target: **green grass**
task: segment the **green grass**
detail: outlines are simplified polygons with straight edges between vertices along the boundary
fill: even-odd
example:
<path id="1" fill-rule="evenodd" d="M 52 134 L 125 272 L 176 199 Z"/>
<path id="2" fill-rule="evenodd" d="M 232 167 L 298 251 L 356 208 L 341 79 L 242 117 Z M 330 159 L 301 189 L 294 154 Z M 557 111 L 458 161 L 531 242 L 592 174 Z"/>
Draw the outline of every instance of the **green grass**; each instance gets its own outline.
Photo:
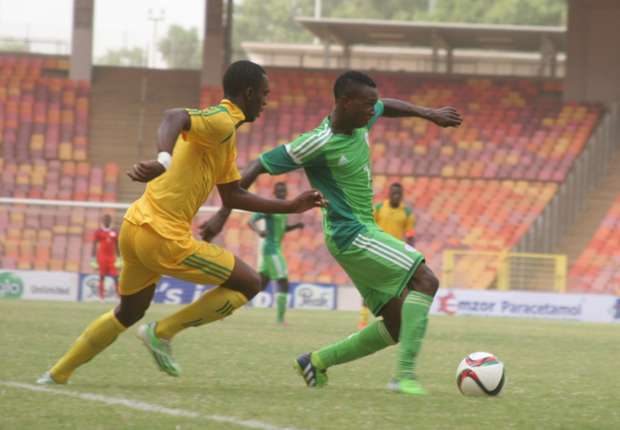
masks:
<path id="1" fill-rule="evenodd" d="M 185 372 L 181 378 L 170 378 L 157 371 L 131 329 L 106 351 L 75 374 L 71 385 L 58 389 L 101 394 L 199 412 L 203 418 L 180 418 L 45 393 L 38 393 L 0 385 L 0 429 L 228 429 L 241 427 L 209 421 L 205 416 L 218 415 L 263 421 L 280 427 L 293 426 L 304 429 L 619 429 L 620 351 L 619 326 L 505 319 L 432 317 L 419 366 L 419 376 L 431 395 L 416 399 L 389 392 L 384 388 L 394 369 L 396 347 L 359 361 L 330 369 L 330 386 L 319 390 L 307 389 L 290 365 L 297 355 L 348 335 L 357 324 L 355 312 L 290 311 L 288 329 L 274 326 L 274 311 L 253 309 L 239 311 L 226 321 L 188 330 L 175 339 L 175 353 Z M 88 322 L 108 308 L 104 305 L 92 304 L 0 301 L 0 381 L 31 383 L 60 356 Z M 466 398 L 460 395 L 453 380 L 456 366 L 467 353 L 481 350 L 495 353 L 506 363 L 508 383 L 499 398 Z M 152 306 L 146 320 L 156 319 L 175 310 L 175 306 Z"/>

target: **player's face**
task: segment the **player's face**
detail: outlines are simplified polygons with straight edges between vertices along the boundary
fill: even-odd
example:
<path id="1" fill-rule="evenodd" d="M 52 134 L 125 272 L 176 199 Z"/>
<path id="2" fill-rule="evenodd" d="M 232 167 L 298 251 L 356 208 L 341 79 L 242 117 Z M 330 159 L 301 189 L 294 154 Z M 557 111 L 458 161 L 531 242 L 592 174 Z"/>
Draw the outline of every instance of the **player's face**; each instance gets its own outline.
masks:
<path id="1" fill-rule="evenodd" d="M 111 224 L 111 216 L 106 214 L 105 216 L 104 214 L 102 221 L 103 225 L 107 228 L 109 228 Z"/>
<path id="2" fill-rule="evenodd" d="M 343 107 L 349 121 L 354 128 L 360 128 L 365 126 L 375 114 L 374 107 L 378 100 L 378 92 L 376 88 L 364 85 L 360 85 L 345 98 L 344 105 Z"/>
<path id="3" fill-rule="evenodd" d="M 401 187 L 392 186 L 390 189 L 389 197 L 391 205 L 394 206 L 398 206 L 400 203 L 402 199 L 403 192 Z"/>
<path id="4" fill-rule="evenodd" d="M 274 193 L 276 197 L 276 198 L 280 199 L 285 200 L 287 196 L 287 188 L 285 184 L 279 184 L 275 186 Z"/>
<path id="5" fill-rule="evenodd" d="M 254 122 L 260 115 L 267 103 L 267 98 L 270 92 L 268 79 L 266 75 L 263 75 L 263 79 L 257 89 L 249 88 L 246 93 L 246 111 L 245 113 L 247 122 Z"/>

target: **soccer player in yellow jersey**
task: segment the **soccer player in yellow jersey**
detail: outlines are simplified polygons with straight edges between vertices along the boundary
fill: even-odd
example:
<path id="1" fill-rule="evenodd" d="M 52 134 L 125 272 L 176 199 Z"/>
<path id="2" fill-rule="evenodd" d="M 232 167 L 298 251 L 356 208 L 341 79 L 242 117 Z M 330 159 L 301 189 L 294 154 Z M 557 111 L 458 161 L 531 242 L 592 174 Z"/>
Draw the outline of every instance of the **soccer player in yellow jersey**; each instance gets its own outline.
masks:
<path id="1" fill-rule="evenodd" d="M 256 272 L 230 252 L 214 244 L 193 239 L 190 227 L 193 218 L 216 184 L 223 203 L 229 207 L 264 213 L 299 213 L 314 207 L 325 206 L 325 201 L 317 190 L 306 191 L 293 200 L 265 199 L 246 191 L 236 166 L 236 129 L 245 122 L 252 122 L 260 115 L 269 92 L 269 84 L 265 71 L 258 65 L 249 61 L 240 61 L 230 65 L 223 78 L 224 98 L 219 105 L 204 109 L 174 109 L 167 111 L 158 133 L 158 159 L 137 163 L 128 174 L 134 181 L 149 182 L 143 195 L 127 211 L 120 233 L 120 250 L 124 263 L 119 282 L 120 304 L 91 323 L 60 360 L 36 382 L 44 384 L 66 383 L 76 369 L 93 358 L 113 342 L 124 331 L 143 317 L 153 297 L 156 284 L 163 274 L 195 283 L 217 285 L 195 301 L 165 319 L 140 326 L 138 336 L 151 353 L 160 369 L 170 375 L 180 376 L 180 367 L 172 357 L 170 340 L 183 329 L 209 323 L 224 318 L 253 298 L 260 290 L 260 278 Z"/>
<path id="2" fill-rule="evenodd" d="M 389 191 L 389 198 L 375 205 L 373 213 L 375 219 L 380 228 L 399 240 L 403 240 L 410 245 L 414 246 L 414 229 L 416 220 L 411 208 L 402 202 L 403 194 L 403 189 L 400 183 L 396 182 L 391 184 Z"/>
<path id="3" fill-rule="evenodd" d="M 414 236 L 415 216 L 409 206 L 404 205 L 402 201 L 403 195 L 403 189 L 401 183 L 395 182 L 390 186 L 388 199 L 374 206 L 373 215 L 378 226 L 384 231 L 399 240 L 402 240 L 412 246 L 414 245 Z M 363 303 L 360 312 L 360 320 L 357 327 L 361 329 L 367 326 L 370 312 L 365 303 Z"/>

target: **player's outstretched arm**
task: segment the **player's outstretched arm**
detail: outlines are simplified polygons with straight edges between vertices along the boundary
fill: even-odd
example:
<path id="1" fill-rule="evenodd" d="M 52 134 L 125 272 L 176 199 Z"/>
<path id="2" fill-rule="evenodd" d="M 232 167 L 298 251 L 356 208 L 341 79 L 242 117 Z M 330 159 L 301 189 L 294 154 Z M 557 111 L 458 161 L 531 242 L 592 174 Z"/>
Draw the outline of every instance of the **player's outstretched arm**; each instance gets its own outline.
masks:
<path id="1" fill-rule="evenodd" d="M 227 207 L 222 207 L 210 218 L 199 226 L 202 240 L 210 241 L 221 232 L 232 210 Z M 252 185 L 259 175 L 267 172 L 263 166 L 258 160 L 254 160 L 245 168 L 242 174 L 242 177 L 239 182 L 239 186 L 244 189 L 248 189 Z"/>
<path id="2" fill-rule="evenodd" d="M 441 127 L 458 127 L 462 122 L 462 117 L 455 108 L 450 106 L 438 108 L 437 109 L 418 106 L 412 104 L 405 101 L 394 99 L 382 99 L 384 106 L 383 117 L 417 117 L 425 119 L 432 122 Z"/>
<path id="3" fill-rule="evenodd" d="M 158 130 L 158 140 L 157 144 L 158 152 L 158 159 L 142 161 L 134 165 L 127 174 L 132 180 L 140 182 L 147 182 L 163 174 L 170 165 L 173 150 L 179 135 L 182 131 L 188 131 L 191 126 L 191 119 L 186 109 L 171 109 L 166 111 L 162 122 Z"/>
<path id="4" fill-rule="evenodd" d="M 268 199 L 249 192 L 240 186 L 240 181 L 236 181 L 225 184 L 218 185 L 218 190 L 224 206 L 229 208 L 246 210 L 254 212 L 271 213 L 300 213 L 315 207 L 326 207 L 326 202 L 321 193 L 316 190 L 305 191 L 292 200 Z"/>

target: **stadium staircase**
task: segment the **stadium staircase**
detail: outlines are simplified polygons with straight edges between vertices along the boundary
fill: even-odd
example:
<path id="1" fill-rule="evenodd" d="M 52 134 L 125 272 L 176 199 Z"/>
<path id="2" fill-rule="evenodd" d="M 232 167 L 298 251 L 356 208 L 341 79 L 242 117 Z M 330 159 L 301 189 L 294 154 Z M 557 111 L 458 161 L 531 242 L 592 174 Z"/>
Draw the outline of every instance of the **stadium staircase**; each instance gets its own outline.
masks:
<path id="1" fill-rule="evenodd" d="M 118 197 L 120 201 L 131 202 L 141 195 L 144 184 L 134 183 L 123 173 L 137 161 L 146 158 L 153 158 L 156 154 L 156 134 L 165 110 L 174 107 L 198 107 L 200 93 L 199 72 L 178 70 L 173 71 L 99 66 L 94 68 L 92 91 L 92 103 L 90 127 L 91 141 L 89 157 L 100 162 L 113 162 L 119 164 L 120 172 Z"/>
<path id="2" fill-rule="evenodd" d="M 569 256 L 570 266 L 570 290 L 620 295 L 620 154 L 616 154 L 610 165 L 609 172 L 599 186 L 588 196 L 583 213 L 576 221 L 566 236 L 566 240 L 560 244 L 560 249 Z"/>

